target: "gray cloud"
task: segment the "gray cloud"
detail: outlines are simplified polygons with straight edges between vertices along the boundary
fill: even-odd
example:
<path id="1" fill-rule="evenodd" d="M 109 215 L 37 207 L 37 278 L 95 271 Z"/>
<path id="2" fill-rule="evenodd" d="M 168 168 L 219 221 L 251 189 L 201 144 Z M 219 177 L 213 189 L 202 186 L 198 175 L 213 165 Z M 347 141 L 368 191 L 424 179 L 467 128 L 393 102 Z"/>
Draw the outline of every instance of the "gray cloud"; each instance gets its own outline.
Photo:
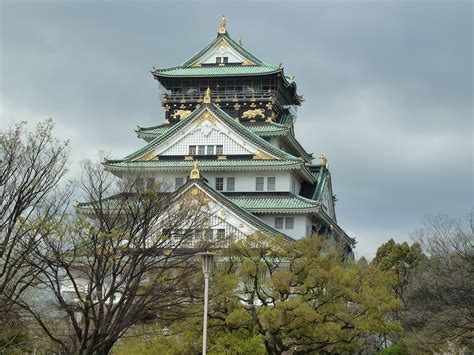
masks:
<path id="1" fill-rule="evenodd" d="M 306 148 L 316 154 L 324 152 L 329 156 L 335 191 L 338 196 L 338 218 L 343 227 L 358 238 L 359 254 L 371 256 L 380 244 L 389 238 L 406 239 L 426 214 L 445 212 L 455 216 L 464 214 L 473 207 L 472 124 L 473 111 L 472 2 L 250 2 L 189 4 L 185 2 L 4 2 L 0 4 L 1 34 L 0 98 L 2 127 L 21 119 L 35 121 L 48 117 L 55 118 L 58 134 L 72 140 L 73 175 L 78 173 L 80 158 L 97 158 L 99 150 L 109 151 L 114 157 L 121 157 L 142 145 L 132 132 L 136 125 L 151 125 L 162 121 L 157 84 L 148 72 L 153 66 L 166 67 L 181 63 L 205 45 L 215 36 L 221 14 L 227 14 L 229 30 L 234 38 L 242 37 L 245 46 L 268 63 L 283 63 L 287 74 L 296 76 L 299 90 L 307 100 L 299 110 L 296 133 Z"/>

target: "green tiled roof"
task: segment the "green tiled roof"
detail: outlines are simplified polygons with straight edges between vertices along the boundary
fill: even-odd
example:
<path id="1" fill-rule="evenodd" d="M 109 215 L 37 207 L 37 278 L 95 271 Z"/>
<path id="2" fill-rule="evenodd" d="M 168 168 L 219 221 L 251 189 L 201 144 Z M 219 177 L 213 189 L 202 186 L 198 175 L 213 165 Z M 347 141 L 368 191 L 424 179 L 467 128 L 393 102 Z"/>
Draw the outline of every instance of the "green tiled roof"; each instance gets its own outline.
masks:
<path id="1" fill-rule="evenodd" d="M 230 200 L 224 195 L 212 188 L 201 179 L 195 180 L 188 180 L 186 184 L 173 193 L 177 196 L 183 191 L 187 189 L 192 185 L 199 185 L 203 190 L 220 203 L 243 219 L 258 230 L 264 232 L 269 233 L 270 235 L 283 237 L 288 242 L 294 242 L 294 239 L 273 228 L 257 217 L 236 204 Z M 102 201 L 102 208 L 107 209 L 115 209 L 120 206 L 126 201 L 132 201 L 133 199 L 126 195 L 116 195 Z M 90 210 L 94 208 L 94 202 L 87 202 L 77 204 L 77 209 Z"/>
<path id="2" fill-rule="evenodd" d="M 242 124 L 245 128 L 259 136 L 269 136 L 285 134 L 290 130 L 287 126 L 278 123 L 268 122 L 259 122 L 257 123 L 246 123 Z M 157 136 L 165 133 L 174 126 L 172 124 L 163 124 L 150 127 L 139 127 L 136 131 L 139 136 Z"/>
<path id="3" fill-rule="evenodd" d="M 320 204 L 316 201 L 312 200 L 290 193 L 253 193 L 233 194 L 231 193 L 226 195 L 230 200 L 240 207 L 253 212 L 265 211 L 269 210 L 276 211 L 289 211 L 300 212 L 303 210 L 313 210 Z"/>
<path id="4" fill-rule="evenodd" d="M 276 66 L 264 64 L 266 65 L 235 65 L 215 66 L 183 67 L 179 66 L 165 69 L 157 69 L 152 73 L 155 75 L 165 77 L 197 77 L 220 76 L 258 75 L 265 75 L 280 72 L 282 69 Z"/>
<path id="5" fill-rule="evenodd" d="M 230 46 L 244 57 L 250 60 L 256 64 L 264 64 L 264 63 L 241 45 L 233 40 L 228 33 L 223 33 L 225 34 L 220 34 L 205 47 L 185 62 L 182 66 L 187 66 L 191 65 L 203 55 L 207 51 L 211 48 L 217 43 L 222 40 L 225 40 Z"/>
<path id="6" fill-rule="evenodd" d="M 299 158 L 293 156 L 280 149 L 279 149 L 244 127 L 244 126 L 237 122 L 225 112 L 213 103 L 209 104 L 204 104 L 200 106 L 187 117 L 171 127 L 165 134 L 159 135 L 144 147 L 122 159 L 129 161 L 136 159 L 152 150 L 168 138 L 183 128 L 202 112 L 206 109 L 208 109 L 214 114 L 221 119 L 223 123 L 236 132 L 247 139 L 254 144 L 265 151 L 279 158 L 287 160 L 299 160 Z"/>
<path id="7" fill-rule="evenodd" d="M 246 160 L 242 159 L 210 160 L 205 159 L 201 160 L 197 159 L 199 163 L 199 168 L 204 171 L 209 170 L 216 170 L 220 168 L 250 168 L 254 169 L 255 167 L 298 168 L 302 166 L 302 162 L 293 160 L 257 160 L 250 159 Z M 194 162 L 193 160 L 162 160 L 140 161 L 109 160 L 104 163 L 105 167 L 116 168 L 145 168 L 169 170 L 181 170 L 183 169 L 190 170 Z"/>

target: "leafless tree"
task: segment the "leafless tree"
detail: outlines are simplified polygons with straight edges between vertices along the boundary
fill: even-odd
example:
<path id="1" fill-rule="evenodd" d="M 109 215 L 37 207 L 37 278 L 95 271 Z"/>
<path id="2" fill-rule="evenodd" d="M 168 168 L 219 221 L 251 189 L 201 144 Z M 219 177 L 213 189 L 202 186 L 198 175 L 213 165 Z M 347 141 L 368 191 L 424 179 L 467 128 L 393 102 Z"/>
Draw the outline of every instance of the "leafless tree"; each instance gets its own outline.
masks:
<path id="1" fill-rule="evenodd" d="M 55 311 L 45 315 L 43 311 L 34 305 L 26 303 L 20 304 L 33 318 L 63 353 L 94 354 L 107 354 L 118 339 L 132 326 L 152 315 L 163 318 L 173 318 L 179 315 L 179 308 L 191 300 L 195 286 L 192 279 L 200 269 L 200 260 L 196 260 L 196 252 L 210 247 L 214 240 L 196 239 L 204 227 L 209 227 L 210 215 L 205 196 L 192 189 L 177 199 L 175 193 L 162 193 L 150 190 L 141 190 L 137 185 L 138 177 L 125 177 L 119 181 L 99 166 L 87 162 L 83 168 L 81 186 L 89 203 L 77 205 L 78 215 L 71 216 L 67 222 L 56 225 L 55 233 L 46 235 L 28 259 L 37 274 L 38 287 L 51 295 Z"/>
<path id="2" fill-rule="evenodd" d="M 3 340 L 3 331 L 9 328 L 9 324 L 18 318 L 12 314 L 17 310 L 14 306 L 16 301 L 24 294 L 35 280 L 35 271 L 25 262 L 27 257 L 41 242 L 40 235 L 47 236 L 52 232 L 54 224 L 63 220 L 70 196 L 70 189 L 59 186 L 67 171 L 68 149 L 68 143 L 59 141 L 53 137 L 53 124 L 51 119 L 38 124 L 35 130 L 31 132 L 27 131 L 25 122 L 16 125 L 0 133 L 0 339 L 0 351 Z"/>
<path id="3" fill-rule="evenodd" d="M 402 314 L 405 328 L 417 344 L 425 344 L 425 350 L 437 349 L 444 344 L 449 344 L 474 350 L 474 213 L 471 212 L 465 219 L 457 219 L 446 216 L 431 217 L 426 220 L 425 227 L 416 232 L 414 236 L 429 257 L 423 261 L 410 281 L 405 304 L 406 309 Z"/>

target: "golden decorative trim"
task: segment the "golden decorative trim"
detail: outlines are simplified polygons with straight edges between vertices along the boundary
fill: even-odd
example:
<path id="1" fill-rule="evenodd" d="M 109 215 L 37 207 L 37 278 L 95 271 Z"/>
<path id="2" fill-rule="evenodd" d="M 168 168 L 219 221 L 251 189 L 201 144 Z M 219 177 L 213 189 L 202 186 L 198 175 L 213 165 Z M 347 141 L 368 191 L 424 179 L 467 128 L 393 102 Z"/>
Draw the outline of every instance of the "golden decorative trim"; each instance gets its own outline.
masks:
<path id="1" fill-rule="evenodd" d="M 203 103 L 206 104 L 210 104 L 211 102 L 211 89 L 208 87 L 206 90 L 203 100 Z"/>
<path id="2" fill-rule="evenodd" d="M 171 115 L 171 117 L 177 119 L 179 115 L 179 118 L 180 120 L 184 119 L 190 115 L 192 111 L 188 110 L 184 110 L 180 109 L 181 110 L 174 110 L 174 114 Z M 180 106 L 183 107 L 183 106 L 185 105 Z"/>
<path id="3" fill-rule="evenodd" d="M 186 156 L 185 155 L 184 160 L 193 160 L 193 156 Z"/>
<path id="4" fill-rule="evenodd" d="M 269 110 L 272 110 L 273 106 L 274 105 L 270 102 L 268 103 L 267 103 L 265 107 Z"/>
<path id="5" fill-rule="evenodd" d="M 265 121 L 265 122 L 272 123 L 273 121 L 272 117 L 268 117 Z"/>
<path id="6" fill-rule="evenodd" d="M 170 121 L 167 119 L 165 119 L 164 122 L 164 124 L 170 124 Z"/>
<path id="7" fill-rule="evenodd" d="M 212 114 L 208 111 L 206 110 L 193 121 L 197 124 L 199 124 L 207 120 L 207 122 L 208 120 L 211 124 L 216 125 L 219 120 Z"/>
<path id="8" fill-rule="evenodd" d="M 329 165 L 328 160 L 325 154 L 323 153 L 322 153 L 319 158 L 322 166 L 325 166 L 323 167 L 328 168 Z"/>
<path id="9" fill-rule="evenodd" d="M 259 150 L 254 154 L 253 160 L 269 160 L 274 159 L 271 155 L 263 151 Z"/>
<path id="10" fill-rule="evenodd" d="M 147 161 L 154 160 L 155 156 L 155 153 L 152 151 L 153 152 L 149 152 L 142 156 L 135 160 L 138 161 Z"/>
<path id="11" fill-rule="evenodd" d="M 251 61 L 247 59 L 245 59 L 242 63 L 243 66 L 255 65 L 256 64 Z"/>
<path id="12" fill-rule="evenodd" d="M 223 16 L 220 23 L 219 34 L 226 34 L 227 32 L 226 24 L 226 20 L 225 16 Z"/>
<path id="13" fill-rule="evenodd" d="M 264 109 L 254 109 L 252 110 L 248 110 L 243 113 L 242 118 L 245 119 L 250 119 L 255 118 L 258 116 L 262 116 L 260 117 L 265 118 L 264 111 Z"/>
<path id="14" fill-rule="evenodd" d="M 227 160 L 227 156 L 225 155 L 221 155 L 216 158 L 219 160 Z"/>
<path id="15" fill-rule="evenodd" d="M 193 169 L 191 171 L 190 175 L 190 179 L 200 179 L 200 174 L 199 170 L 198 161 L 196 160 L 193 165 Z"/>

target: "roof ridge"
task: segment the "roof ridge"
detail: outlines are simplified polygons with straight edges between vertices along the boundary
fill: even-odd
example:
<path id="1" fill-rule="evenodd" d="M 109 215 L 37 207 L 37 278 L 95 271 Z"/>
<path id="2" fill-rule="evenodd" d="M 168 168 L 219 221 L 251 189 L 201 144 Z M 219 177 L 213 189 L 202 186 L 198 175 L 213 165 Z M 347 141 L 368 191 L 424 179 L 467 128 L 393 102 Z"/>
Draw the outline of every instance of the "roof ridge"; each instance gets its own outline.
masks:
<path id="1" fill-rule="evenodd" d="M 225 41 L 235 50 L 248 59 L 249 59 L 259 65 L 268 65 L 262 61 L 255 56 L 250 52 L 233 40 L 230 36 L 227 31 L 223 34 L 218 34 L 218 36 L 209 43 L 206 46 L 183 63 L 181 67 L 187 67 L 191 65 L 198 59 L 207 51 L 213 47 L 217 43 L 221 40 Z"/>

